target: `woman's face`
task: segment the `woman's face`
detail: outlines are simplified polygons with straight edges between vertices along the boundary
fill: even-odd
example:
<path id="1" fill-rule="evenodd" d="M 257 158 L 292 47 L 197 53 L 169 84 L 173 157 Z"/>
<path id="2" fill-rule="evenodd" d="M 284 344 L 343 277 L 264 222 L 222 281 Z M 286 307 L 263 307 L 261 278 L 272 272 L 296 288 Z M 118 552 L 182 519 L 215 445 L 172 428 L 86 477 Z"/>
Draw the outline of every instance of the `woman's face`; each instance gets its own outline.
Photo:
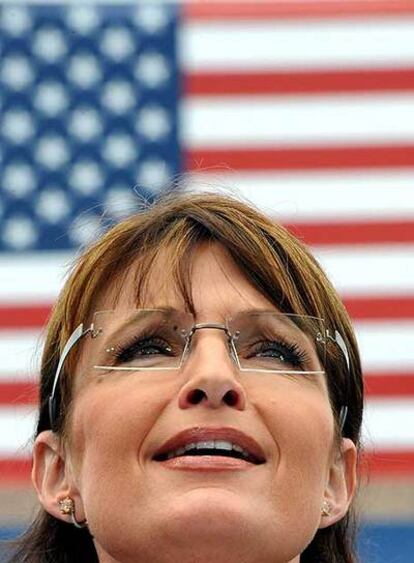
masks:
<path id="1" fill-rule="evenodd" d="M 83 372 L 88 360 L 90 341 L 85 341 L 77 381 L 66 466 L 69 494 L 75 499 L 78 519 L 87 518 L 101 562 L 184 563 L 294 562 L 327 519 L 321 516 L 321 507 L 325 497 L 335 506 L 335 487 L 345 487 L 335 471 L 334 424 L 324 376 L 289 376 L 240 372 L 231 360 L 224 331 L 206 329 L 198 331 L 189 356 L 180 371 L 104 373 Z M 196 314 L 195 323 L 223 323 L 225 317 L 247 309 L 278 310 L 250 284 L 222 247 L 214 244 L 199 249 L 194 258 L 192 276 L 193 297 Z M 154 460 L 154 456 L 165 442 L 181 432 L 195 427 L 215 432 L 222 440 L 232 428 L 253 439 L 260 446 L 265 462 L 258 464 L 211 457 L 193 457 L 181 466 Z M 184 301 L 170 286 L 161 284 L 163 268 L 161 260 L 152 275 L 145 307 L 173 307 L 183 312 Z M 134 308 L 132 280 L 125 287 L 116 309 L 122 314 Z M 109 295 L 98 305 L 102 311 L 111 307 Z M 342 513 L 328 522 L 338 520 L 346 509 L 342 506 Z M 228 434 L 235 441 L 236 434 Z"/>

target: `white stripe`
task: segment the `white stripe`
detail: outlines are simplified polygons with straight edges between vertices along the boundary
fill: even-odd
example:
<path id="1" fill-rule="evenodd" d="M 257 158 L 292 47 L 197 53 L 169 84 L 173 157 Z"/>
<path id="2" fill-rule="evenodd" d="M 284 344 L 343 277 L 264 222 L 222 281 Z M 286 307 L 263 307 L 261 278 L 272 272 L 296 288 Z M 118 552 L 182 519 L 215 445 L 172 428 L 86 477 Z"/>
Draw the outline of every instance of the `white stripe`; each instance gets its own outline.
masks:
<path id="1" fill-rule="evenodd" d="M 363 428 L 363 440 L 367 450 L 384 448 L 397 449 L 414 449 L 414 434 L 412 430 L 414 426 L 414 400 L 368 400 L 365 410 Z M 36 421 L 36 413 L 34 408 L 21 406 L 15 407 L 2 407 L 0 409 L 0 457 L 22 457 L 29 452 Z"/>
<path id="2" fill-rule="evenodd" d="M 26 380 L 29 375 L 34 375 L 39 372 L 40 360 L 43 344 L 43 340 L 38 330 L 20 330 L 0 330 L 0 380 L 6 378 L 11 378 L 16 381 Z"/>
<path id="3" fill-rule="evenodd" d="M 409 119 L 414 113 L 414 93 L 393 93 L 391 94 L 372 94 L 364 96 L 337 95 L 333 96 L 294 96 L 287 98 L 272 96 L 262 96 L 251 98 L 244 96 L 225 98 L 204 97 L 188 99 L 182 102 L 182 111 L 183 141 L 188 148 L 233 148 L 247 146 L 271 146 L 278 144 L 285 146 L 320 145 L 328 143 L 332 146 L 348 143 L 352 143 L 358 146 L 371 143 L 409 142 L 414 140 L 414 119 Z"/>
<path id="4" fill-rule="evenodd" d="M 351 296 L 359 295 L 366 296 L 380 294 L 391 295 L 414 294 L 414 244 L 378 245 L 362 245 L 354 246 L 314 248 L 314 252 L 336 288 L 342 295 Z M 47 265 L 46 271 L 50 277 L 44 272 L 45 259 L 38 266 L 33 258 L 30 265 L 25 264 L 25 259 L 20 259 L 20 265 L 17 258 L 13 265 L 20 274 L 24 274 L 26 280 L 31 280 L 31 284 L 20 284 L 13 285 L 13 267 L 9 271 L 9 280 L 1 280 L 0 285 L 0 302 L 7 304 L 9 300 L 25 303 L 50 302 L 56 297 L 60 288 L 58 282 L 48 283 L 48 279 L 62 279 L 61 263 L 52 258 Z M 49 286 L 47 293 L 41 286 L 42 283 Z"/>
<path id="5" fill-rule="evenodd" d="M 411 65 L 414 61 L 414 19 L 410 17 L 390 17 L 386 20 L 382 18 L 359 19 L 355 18 L 344 19 L 294 21 L 278 21 L 270 19 L 266 21 L 228 22 L 189 22 L 184 24 L 179 35 L 179 55 L 187 72 L 235 70 L 234 71 L 301 69 L 309 70 L 313 67 L 323 69 L 360 68 Z"/>
<path id="6" fill-rule="evenodd" d="M 409 321 L 387 322 L 361 322 L 355 323 L 358 344 L 359 344 L 363 367 L 364 371 L 379 372 L 408 371 L 414 372 L 414 319 Z"/>
<path id="7" fill-rule="evenodd" d="M 414 294 L 414 245 L 406 244 L 396 245 L 362 245 L 354 246 L 315 248 L 314 252 L 331 279 L 338 291 L 344 295 L 372 295 L 379 294 L 396 295 L 409 293 Z M 62 260 L 52 257 L 48 260 L 43 256 L 37 264 L 36 254 L 23 258 L 16 258 L 10 266 L 6 280 L 0 278 L 0 304 L 6 305 L 10 302 L 15 302 L 31 304 L 39 303 L 50 303 L 56 298 L 61 286 L 65 271 L 62 267 Z M 23 277 L 27 283 L 21 282 Z"/>
<path id="8" fill-rule="evenodd" d="M 414 371 L 414 320 L 407 321 L 389 321 L 365 322 L 359 321 L 355 324 L 355 328 L 362 358 L 363 368 L 366 372 Z M 25 381 L 29 378 L 34 378 L 39 371 L 40 359 L 42 348 L 42 339 L 39 332 L 33 331 L 0 331 L 0 356 L 2 360 L 0 367 L 0 381 L 6 382 L 11 381 Z"/>
<path id="9" fill-rule="evenodd" d="M 344 295 L 372 295 L 384 293 L 388 295 L 410 293 L 414 293 L 414 245 L 408 244 L 378 245 L 367 245 L 317 248 L 313 249 L 338 291 Z M 52 302 L 57 296 L 63 284 L 67 269 L 68 254 L 47 256 L 34 253 L 23 257 L 15 257 L 11 259 L 0 257 L 0 305 L 17 302 L 31 304 Z"/>
<path id="10" fill-rule="evenodd" d="M 28 303 L 35 302 L 48 302 L 56 297 L 61 288 L 72 258 L 73 254 L 65 252 L 54 252 L 40 253 L 27 253 L 23 257 L 6 253 L 0 253 L 0 303 L 10 304 L 15 301 Z"/>
<path id="11" fill-rule="evenodd" d="M 359 245 L 343 247 L 329 247 L 314 249 L 315 253 L 336 289 L 343 295 L 352 296 L 399 295 L 414 294 L 414 244 L 399 245 L 383 245 L 369 246 Z"/>
<path id="12" fill-rule="evenodd" d="M 36 412 L 34 408 L 25 406 L 11 407 L 0 406 L 0 457 L 26 457 L 31 450 L 33 433 L 35 428 Z"/>
<path id="13" fill-rule="evenodd" d="M 194 190 L 205 190 L 209 189 L 235 195 L 254 204 L 281 221 L 304 222 L 332 221 L 339 220 L 349 222 L 354 220 L 407 219 L 414 220 L 414 168 L 407 169 L 360 171 L 346 170 L 311 172 L 262 172 L 258 170 L 250 173 L 223 171 L 215 169 L 201 173 L 189 174 L 185 182 L 187 188 Z"/>
<path id="14" fill-rule="evenodd" d="M 414 449 L 414 400 L 385 400 L 375 399 L 367 402 L 366 408 L 364 413 L 363 438 L 366 449 L 379 449 L 379 448 L 396 450 L 401 449 Z"/>

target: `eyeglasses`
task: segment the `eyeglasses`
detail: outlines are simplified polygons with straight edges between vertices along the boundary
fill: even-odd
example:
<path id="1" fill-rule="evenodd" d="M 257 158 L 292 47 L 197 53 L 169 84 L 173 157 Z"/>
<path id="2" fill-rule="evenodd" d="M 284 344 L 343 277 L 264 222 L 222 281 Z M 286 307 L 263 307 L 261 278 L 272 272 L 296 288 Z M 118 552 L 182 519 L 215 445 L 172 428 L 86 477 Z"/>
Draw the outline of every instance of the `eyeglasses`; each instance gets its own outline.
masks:
<path id="1" fill-rule="evenodd" d="M 49 413 L 52 429 L 56 428 L 58 413 L 57 389 L 61 370 L 68 353 L 79 339 L 86 336 L 90 338 L 88 356 L 91 360 L 91 369 L 103 372 L 149 372 L 181 369 L 191 353 L 198 331 L 205 329 L 224 332 L 230 357 L 239 371 L 248 372 L 299 376 L 324 374 L 326 340 L 330 339 L 337 343 L 344 355 L 349 368 L 348 354 L 345 343 L 337 330 L 333 336 L 325 327 L 323 320 L 315 317 L 256 310 L 243 312 L 226 318 L 224 323 L 204 323 L 194 324 L 193 314 L 167 309 L 140 309 L 122 313 L 117 310 L 96 312 L 90 326 L 85 331 L 80 324 L 69 339 L 63 350 L 56 373 L 49 402 Z"/>

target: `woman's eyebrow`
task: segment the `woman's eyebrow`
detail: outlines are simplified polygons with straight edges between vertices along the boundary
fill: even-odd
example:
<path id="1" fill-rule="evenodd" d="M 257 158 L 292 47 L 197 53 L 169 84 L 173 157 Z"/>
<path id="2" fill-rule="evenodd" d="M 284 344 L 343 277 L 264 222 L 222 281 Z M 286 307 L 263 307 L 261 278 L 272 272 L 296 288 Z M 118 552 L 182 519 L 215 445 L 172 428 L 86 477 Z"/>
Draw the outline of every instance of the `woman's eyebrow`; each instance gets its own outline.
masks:
<path id="1" fill-rule="evenodd" d="M 224 307 L 220 313 L 220 317 L 224 320 L 228 318 L 234 317 L 235 315 L 244 314 L 265 313 L 269 313 L 284 314 L 276 309 L 257 307 L 238 307 L 236 311 L 234 307 Z M 196 311 L 195 320 L 197 321 L 200 316 L 207 319 L 209 311 L 200 309 L 202 310 Z"/>
<path id="2" fill-rule="evenodd" d="M 127 317 L 126 322 L 120 324 L 115 326 L 113 330 L 104 335 L 104 339 L 102 342 L 102 347 L 105 348 L 111 340 L 115 338 L 124 331 L 130 326 L 133 326 L 136 322 L 136 316 Z M 179 310 L 172 307 L 165 306 L 159 307 L 155 307 L 136 309 L 137 312 L 147 310 L 149 314 L 155 311 L 159 311 L 168 314 L 179 312 Z M 116 316 L 116 309 L 110 312 Z M 147 320 L 147 316 L 142 316 L 143 320 Z M 99 328 L 99 326 L 93 328 L 95 329 Z"/>

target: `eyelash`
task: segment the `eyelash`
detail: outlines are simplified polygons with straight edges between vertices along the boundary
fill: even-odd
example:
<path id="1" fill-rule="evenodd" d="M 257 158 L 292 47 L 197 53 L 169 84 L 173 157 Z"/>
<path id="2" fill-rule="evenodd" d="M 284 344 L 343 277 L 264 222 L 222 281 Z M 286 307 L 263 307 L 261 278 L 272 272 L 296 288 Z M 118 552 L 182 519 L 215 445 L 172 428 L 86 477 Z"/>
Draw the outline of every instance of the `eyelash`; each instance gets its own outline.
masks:
<path id="1" fill-rule="evenodd" d="M 149 333 L 146 335 L 141 335 L 138 339 L 134 338 L 124 344 L 117 347 L 112 351 L 113 363 L 115 365 L 126 362 L 134 355 L 138 348 L 143 348 L 146 346 L 152 346 L 162 349 L 163 353 L 173 356 L 174 352 L 171 346 L 164 340 Z M 308 361 L 308 355 L 306 351 L 302 349 L 295 343 L 271 340 L 262 340 L 254 343 L 252 347 L 255 353 L 267 351 L 273 346 L 279 348 L 281 355 L 286 355 L 285 361 L 296 367 L 302 368 Z"/>
<path id="2" fill-rule="evenodd" d="M 259 352 L 269 350 L 270 347 L 275 346 L 281 348 L 281 352 L 287 352 L 288 362 L 296 367 L 303 367 L 309 361 L 309 357 L 307 352 L 299 347 L 299 345 L 295 343 L 284 342 L 281 340 L 277 341 L 273 340 L 261 340 L 253 344 L 253 348 L 258 347 L 254 352 Z"/>
<path id="3" fill-rule="evenodd" d="M 114 348 L 111 353 L 112 353 L 114 364 L 121 363 L 129 361 L 128 355 L 133 354 L 137 351 L 138 348 L 142 348 L 146 346 L 151 346 L 160 348 L 166 353 L 172 356 L 173 352 L 172 347 L 164 340 L 153 335 L 147 334 L 149 335 L 142 335 L 138 338 L 133 338 L 124 344 Z M 140 354 L 144 356 L 146 354 Z"/>

